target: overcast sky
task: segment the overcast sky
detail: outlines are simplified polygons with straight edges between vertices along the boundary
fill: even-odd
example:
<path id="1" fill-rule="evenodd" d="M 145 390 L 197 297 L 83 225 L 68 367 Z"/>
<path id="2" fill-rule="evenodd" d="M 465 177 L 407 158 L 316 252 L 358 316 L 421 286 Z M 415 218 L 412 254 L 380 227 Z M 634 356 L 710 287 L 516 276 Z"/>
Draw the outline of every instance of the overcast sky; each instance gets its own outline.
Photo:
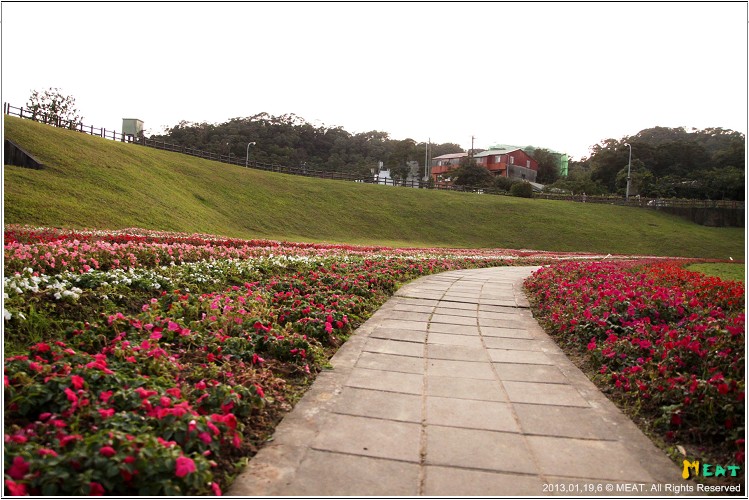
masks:
<path id="1" fill-rule="evenodd" d="M 85 124 L 121 130 L 123 118 L 142 118 L 148 133 L 157 133 L 182 121 L 218 123 L 263 112 L 275 115 L 293 113 L 315 125 L 340 126 L 352 133 L 376 130 L 388 132 L 393 139 L 457 143 L 467 150 L 474 135 L 476 147 L 486 148 L 494 144 L 533 145 L 565 152 L 578 159 L 587 156 L 591 146 L 606 138 L 618 139 L 652 126 L 722 127 L 747 133 L 747 4 L 743 3 L 641 3 L 120 3 L 2 3 L 2 101 L 24 107 L 32 90 L 56 87 L 75 98 Z"/>

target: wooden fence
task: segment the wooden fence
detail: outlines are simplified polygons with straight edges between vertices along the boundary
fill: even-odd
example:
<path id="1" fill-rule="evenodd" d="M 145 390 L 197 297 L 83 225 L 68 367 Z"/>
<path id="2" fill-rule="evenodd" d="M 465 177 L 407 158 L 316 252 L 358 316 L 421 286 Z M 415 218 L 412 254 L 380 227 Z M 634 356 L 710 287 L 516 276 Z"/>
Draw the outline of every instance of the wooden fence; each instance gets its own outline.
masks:
<path id="1" fill-rule="evenodd" d="M 125 142 L 134 142 L 133 136 L 121 133 L 114 130 L 108 130 L 104 128 L 99 128 L 92 125 L 85 125 L 81 122 L 74 122 L 67 120 L 63 120 L 58 117 L 52 117 L 42 113 L 36 113 L 27 109 L 14 107 L 7 103 L 4 103 L 4 114 L 29 119 L 62 128 L 78 131 L 91 135 L 113 140 Z"/>

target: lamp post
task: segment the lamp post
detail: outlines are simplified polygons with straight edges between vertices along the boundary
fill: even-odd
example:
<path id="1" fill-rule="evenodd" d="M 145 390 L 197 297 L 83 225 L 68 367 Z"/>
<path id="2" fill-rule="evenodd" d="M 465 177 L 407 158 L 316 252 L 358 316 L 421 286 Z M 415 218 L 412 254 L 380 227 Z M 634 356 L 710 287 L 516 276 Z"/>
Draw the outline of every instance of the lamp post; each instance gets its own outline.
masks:
<path id="1" fill-rule="evenodd" d="M 246 157 L 246 169 L 248 166 L 249 150 L 250 146 L 253 146 L 257 143 L 253 142 L 249 142 L 247 146 Z"/>
<path id="2" fill-rule="evenodd" d="M 632 150 L 631 144 L 627 143 L 624 145 L 629 147 L 629 154 L 628 171 L 627 175 L 626 194 L 626 201 L 628 202 L 629 197 L 630 185 L 631 164 Z"/>

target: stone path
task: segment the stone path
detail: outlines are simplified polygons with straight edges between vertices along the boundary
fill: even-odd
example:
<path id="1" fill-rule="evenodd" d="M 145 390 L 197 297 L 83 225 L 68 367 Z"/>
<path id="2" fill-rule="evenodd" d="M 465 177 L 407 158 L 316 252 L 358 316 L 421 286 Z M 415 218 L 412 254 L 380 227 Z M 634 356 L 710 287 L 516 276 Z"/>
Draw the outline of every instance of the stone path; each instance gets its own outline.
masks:
<path id="1" fill-rule="evenodd" d="M 331 361 L 333 368 L 320 374 L 310 390 L 278 427 L 272 440 L 256 455 L 227 494 L 242 496 L 517 496 L 579 495 L 658 496 L 673 494 L 674 485 L 683 485 L 681 470 L 648 440 L 565 356 L 532 317 L 521 289 L 522 280 L 536 268 L 530 266 L 456 271 L 425 277 L 406 285 L 351 337 Z"/>

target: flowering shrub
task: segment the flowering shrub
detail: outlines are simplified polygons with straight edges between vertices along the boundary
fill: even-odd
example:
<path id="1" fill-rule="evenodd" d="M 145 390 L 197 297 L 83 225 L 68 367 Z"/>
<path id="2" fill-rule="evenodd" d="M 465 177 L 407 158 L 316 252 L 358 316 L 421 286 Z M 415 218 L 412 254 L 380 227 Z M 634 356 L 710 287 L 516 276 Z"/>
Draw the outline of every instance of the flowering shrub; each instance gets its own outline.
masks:
<path id="1" fill-rule="evenodd" d="M 119 231 L 79 231 L 11 226 L 5 229 L 4 325 L 6 354 L 4 371 L 5 411 L 5 492 L 12 495 L 182 495 L 219 494 L 238 459 L 251 454 L 269 415 L 285 410 L 296 379 L 301 386 L 319 371 L 330 354 L 402 284 L 419 276 L 455 269 L 519 264 L 530 265 L 569 259 L 590 259 L 596 256 L 508 250 L 402 249 L 244 240 L 130 229 Z"/>
<path id="2" fill-rule="evenodd" d="M 325 361 L 325 350 L 335 348 L 402 283 L 421 275 L 454 269 L 514 264 L 537 264 L 569 259 L 591 259 L 596 256 L 496 250 L 399 249 L 236 240 L 211 236 L 131 230 L 115 231 L 76 231 L 6 227 L 4 291 L 6 338 L 36 338 L 25 352 L 5 359 L 6 491 L 12 494 L 219 494 L 227 463 L 249 452 L 245 429 L 252 427 L 260 409 L 284 403 L 284 385 L 272 372 L 277 369 L 286 376 L 312 376 Z M 607 368 L 621 388 L 640 387 L 621 354 L 640 352 L 623 344 L 618 357 Z M 575 330 L 575 310 L 560 328 L 581 333 L 592 353 L 602 341 L 585 323 Z M 724 370 L 707 381 L 722 396 L 740 387 Z M 677 298 L 663 293 L 657 314 L 663 319 L 679 314 Z M 676 287 L 679 273 L 652 267 L 651 275 Z M 723 295 L 719 306 L 726 310 L 737 305 L 735 292 Z M 612 318 L 611 331 L 623 331 L 633 326 Z M 671 414 L 674 422 L 689 415 L 681 408 Z M 689 342 L 680 362 L 691 363 Z M 694 297 L 704 300 L 707 287 L 701 286 Z M 593 307 L 582 315 L 591 320 L 598 311 Z M 651 347 L 640 339 L 636 349 Z"/>
<path id="3" fill-rule="evenodd" d="M 745 425 L 745 332 L 744 285 L 738 282 L 727 282 L 684 270 L 678 262 L 653 261 L 649 263 L 636 262 L 585 263 L 573 262 L 542 268 L 525 282 L 537 315 L 561 345 L 587 354 L 588 365 L 597 372 L 594 379 L 613 393 L 615 397 L 651 420 L 654 428 L 668 440 L 711 445 L 727 450 L 738 450 L 730 460 L 743 463 L 743 437 Z"/>

